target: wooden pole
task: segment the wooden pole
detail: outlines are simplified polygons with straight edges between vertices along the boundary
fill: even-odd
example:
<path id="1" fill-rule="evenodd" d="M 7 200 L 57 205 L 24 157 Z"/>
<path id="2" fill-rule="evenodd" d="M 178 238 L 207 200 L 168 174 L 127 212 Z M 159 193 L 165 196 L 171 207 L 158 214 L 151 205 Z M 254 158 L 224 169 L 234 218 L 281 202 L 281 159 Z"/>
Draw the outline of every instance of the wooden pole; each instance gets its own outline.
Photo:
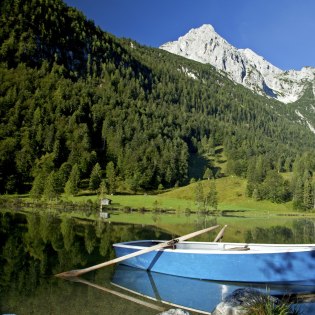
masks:
<path id="1" fill-rule="evenodd" d="M 220 226 L 218 225 L 211 227 L 191 233 L 159 244 L 128 254 L 114 259 L 109 261 L 92 266 L 87 268 L 75 270 L 68 271 L 55 275 L 58 277 L 76 277 L 91 271 L 95 270 L 114 264 L 128 259 L 134 257 L 157 250 L 161 249 L 168 246 L 171 246 L 177 243 L 191 238 L 210 231 L 215 229 Z"/>
<path id="2" fill-rule="evenodd" d="M 227 226 L 226 224 L 220 231 L 214 240 L 214 242 L 218 242 L 223 238 L 224 232 Z"/>

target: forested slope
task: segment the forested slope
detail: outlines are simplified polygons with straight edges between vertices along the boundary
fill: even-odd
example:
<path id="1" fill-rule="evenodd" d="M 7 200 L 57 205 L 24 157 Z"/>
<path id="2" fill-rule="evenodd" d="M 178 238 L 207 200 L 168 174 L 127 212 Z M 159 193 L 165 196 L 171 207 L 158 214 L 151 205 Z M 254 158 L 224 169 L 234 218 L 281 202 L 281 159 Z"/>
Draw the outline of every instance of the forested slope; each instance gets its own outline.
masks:
<path id="1" fill-rule="evenodd" d="M 46 186 L 51 186 L 55 194 L 62 193 L 70 178 L 74 187 L 83 179 L 90 179 L 92 170 L 101 169 L 101 177 L 107 178 L 108 189 L 115 190 L 118 181 L 131 190 L 154 189 L 161 185 L 167 187 L 188 182 L 189 155 L 213 152 L 216 146 L 223 146 L 228 162 L 228 172 L 246 177 L 250 161 L 263 157 L 267 169 L 276 169 L 280 164 L 291 169 L 296 156 L 314 149 L 315 138 L 309 129 L 293 119 L 289 108 L 280 103 L 257 95 L 225 78 L 209 66 L 196 63 L 160 50 L 141 46 L 131 40 L 117 38 L 101 30 L 79 12 L 58 0 L 5 0 L 1 2 L 0 43 L 0 193 L 28 191 L 33 185 L 33 196 L 41 196 Z M 68 184 L 68 191 L 75 194 L 74 190 Z"/>

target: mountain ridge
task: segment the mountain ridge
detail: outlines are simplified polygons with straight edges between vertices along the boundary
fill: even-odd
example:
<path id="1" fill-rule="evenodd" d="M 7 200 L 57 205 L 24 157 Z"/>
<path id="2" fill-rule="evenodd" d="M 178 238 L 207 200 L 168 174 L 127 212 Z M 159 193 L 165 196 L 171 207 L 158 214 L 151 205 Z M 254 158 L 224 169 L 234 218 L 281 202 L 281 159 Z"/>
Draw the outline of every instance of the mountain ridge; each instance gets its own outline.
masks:
<path id="1" fill-rule="evenodd" d="M 206 64 L 210 64 L 220 71 L 225 73 L 231 79 L 235 82 L 241 84 L 259 94 L 274 98 L 285 104 L 296 102 L 303 94 L 306 84 L 311 82 L 313 85 L 313 95 L 314 91 L 315 68 L 309 67 L 303 67 L 300 71 L 294 70 L 285 71 L 278 68 L 248 48 L 243 49 L 239 49 L 230 44 L 216 32 L 212 25 L 205 24 L 198 28 L 192 29 L 186 34 L 180 37 L 175 41 L 168 42 L 160 46 L 160 49 Z"/>

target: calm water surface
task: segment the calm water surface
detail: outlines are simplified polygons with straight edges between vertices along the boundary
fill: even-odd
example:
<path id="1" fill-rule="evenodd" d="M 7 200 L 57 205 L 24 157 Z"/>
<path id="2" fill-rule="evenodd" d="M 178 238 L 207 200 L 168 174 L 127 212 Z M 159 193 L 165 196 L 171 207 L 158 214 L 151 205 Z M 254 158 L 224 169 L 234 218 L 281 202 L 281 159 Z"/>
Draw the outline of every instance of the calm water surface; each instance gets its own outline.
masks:
<path id="1" fill-rule="evenodd" d="M 71 282 L 52 276 L 63 271 L 81 268 L 105 261 L 114 257 L 112 243 L 140 239 L 168 239 L 172 237 L 169 233 L 149 225 L 116 224 L 100 221 L 81 220 L 72 218 L 59 218 L 51 214 L 28 214 L 0 211 L 0 314 L 91 314 L 95 315 L 100 314 L 158 314 L 163 308 L 169 310 L 170 306 L 143 297 L 138 294 L 180 305 L 209 312 L 227 295 L 240 286 L 235 284 L 215 283 L 155 274 L 119 266 L 108 267 L 88 274 L 79 282 Z M 314 220 L 304 219 L 292 219 L 290 225 L 265 227 L 264 218 L 254 220 L 245 232 L 240 234 L 240 241 L 250 241 L 270 243 L 277 241 L 291 243 L 315 243 Z M 269 288 L 270 294 L 290 293 L 289 289 L 304 294 L 305 288 L 281 288 Z M 308 303 L 300 306 L 304 310 L 304 314 L 315 314 L 315 303 Z M 203 237 L 213 239 L 217 232 Z M 192 225 L 187 233 L 200 227 Z M 212 225 L 217 219 L 211 219 L 207 224 Z M 139 293 L 137 294 L 130 293 L 130 289 Z M 257 288 L 263 291 L 267 288 Z"/>

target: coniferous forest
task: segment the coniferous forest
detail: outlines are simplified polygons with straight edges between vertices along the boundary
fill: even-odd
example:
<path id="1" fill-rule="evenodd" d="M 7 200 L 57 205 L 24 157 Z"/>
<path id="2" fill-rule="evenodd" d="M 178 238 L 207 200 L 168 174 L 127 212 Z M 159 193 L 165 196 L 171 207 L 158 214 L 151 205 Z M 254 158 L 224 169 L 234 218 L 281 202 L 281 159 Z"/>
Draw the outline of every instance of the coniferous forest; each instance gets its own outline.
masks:
<path id="1" fill-rule="evenodd" d="M 222 148 L 227 161 L 227 168 L 224 174 L 209 164 L 211 176 L 222 176 L 235 175 L 248 178 L 247 194 L 257 200 L 268 199 L 274 202 L 284 202 L 292 199 L 296 209 L 312 209 L 314 205 L 314 192 L 313 173 L 315 169 L 315 135 L 304 125 L 295 118 L 294 107 L 255 94 L 242 86 L 237 85 L 211 67 L 176 56 L 161 50 L 142 46 L 130 39 L 119 39 L 103 31 L 81 13 L 58 0 L 2 0 L 0 6 L 0 194 L 29 192 L 35 198 L 56 198 L 60 193 L 76 194 L 84 181 L 88 183 L 89 189 L 96 190 L 102 185 L 111 193 L 116 191 L 119 186 L 134 192 L 188 184 L 190 179 L 189 170 L 192 157 L 216 152 L 216 148 Z M 289 182 L 280 175 L 284 172 L 293 172 L 293 180 Z"/>

